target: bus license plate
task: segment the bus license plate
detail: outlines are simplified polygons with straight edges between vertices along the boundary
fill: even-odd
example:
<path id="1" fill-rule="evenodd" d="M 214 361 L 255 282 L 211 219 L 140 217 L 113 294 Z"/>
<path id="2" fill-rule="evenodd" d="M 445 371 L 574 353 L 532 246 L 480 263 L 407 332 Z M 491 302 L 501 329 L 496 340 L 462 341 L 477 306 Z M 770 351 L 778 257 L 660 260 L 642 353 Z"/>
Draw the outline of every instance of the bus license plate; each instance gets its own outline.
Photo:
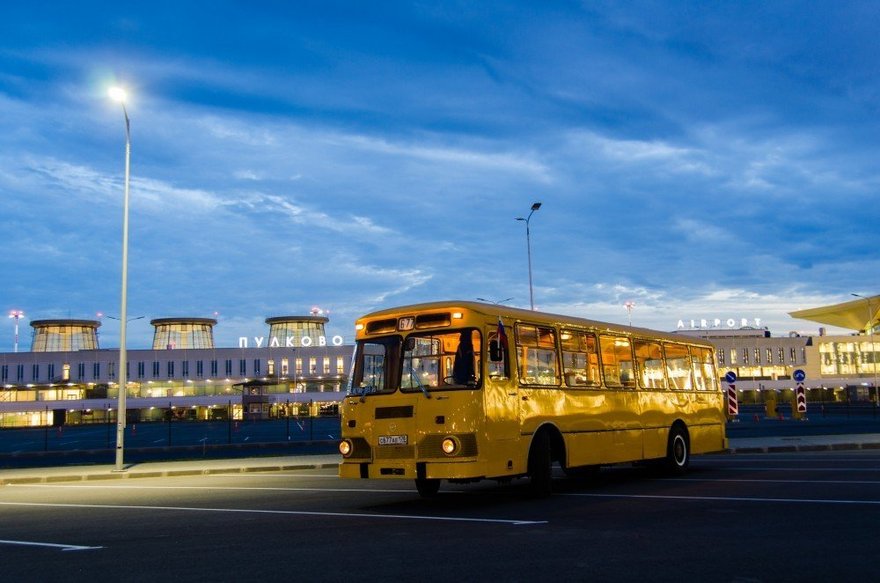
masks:
<path id="1" fill-rule="evenodd" d="M 408 435 L 384 435 L 379 437 L 379 441 L 378 442 L 380 446 L 393 445 L 408 445 Z"/>

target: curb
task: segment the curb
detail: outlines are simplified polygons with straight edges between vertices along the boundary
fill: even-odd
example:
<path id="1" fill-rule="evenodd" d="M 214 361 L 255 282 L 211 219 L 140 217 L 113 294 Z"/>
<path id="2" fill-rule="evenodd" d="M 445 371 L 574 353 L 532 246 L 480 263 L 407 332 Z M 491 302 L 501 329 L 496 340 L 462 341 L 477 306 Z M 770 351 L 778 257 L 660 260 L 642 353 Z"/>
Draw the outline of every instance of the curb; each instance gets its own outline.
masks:
<path id="1" fill-rule="evenodd" d="M 787 445 L 773 446 L 747 447 L 732 448 L 728 449 L 728 453 L 733 454 L 776 453 L 809 452 L 824 451 L 863 450 L 869 450 L 880 449 L 880 443 L 876 442 L 868 442 L 864 443 L 853 443 L 819 444 Z"/>
<path id="2" fill-rule="evenodd" d="M 206 475 L 230 474 L 318 469 L 334 469 L 338 467 L 338 463 L 303 463 L 287 465 L 217 468 L 154 470 L 131 471 L 102 473 L 70 474 L 43 476 L 29 476 L 14 478 L 0 478 L 0 485 L 27 484 L 38 484 L 64 482 L 93 481 L 128 479 Z"/>

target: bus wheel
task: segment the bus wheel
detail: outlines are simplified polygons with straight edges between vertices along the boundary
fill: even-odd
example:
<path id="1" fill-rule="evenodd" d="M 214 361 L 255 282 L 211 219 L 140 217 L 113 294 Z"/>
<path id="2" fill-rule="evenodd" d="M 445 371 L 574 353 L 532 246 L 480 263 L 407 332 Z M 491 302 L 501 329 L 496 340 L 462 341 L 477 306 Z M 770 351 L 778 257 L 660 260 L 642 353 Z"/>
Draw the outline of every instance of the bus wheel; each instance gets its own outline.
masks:
<path id="1" fill-rule="evenodd" d="M 426 498 L 430 498 L 435 496 L 438 494 L 440 486 L 440 479 L 415 478 L 415 482 L 417 490 L 421 497 Z"/>
<path id="2" fill-rule="evenodd" d="M 528 460 L 528 475 L 530 479 L 530 485 L 529 490 L 531 495 L 535 497 L 546 497 L 550 495 L 552 490 L 552 466 L 551 443 L 549 435 L 546 431 L 542 431 L 535 436 L 530 449 Z"/>
<path id="3" fill-rule="evenodd" d="M 675 425 L 670 431 L 665 464 L 667 471 L 673 474 L 679 475 L 685 473 L 688 467 L 690 459 L 690 455 L 689 438 L 686 430 L 681 425 Z"/>

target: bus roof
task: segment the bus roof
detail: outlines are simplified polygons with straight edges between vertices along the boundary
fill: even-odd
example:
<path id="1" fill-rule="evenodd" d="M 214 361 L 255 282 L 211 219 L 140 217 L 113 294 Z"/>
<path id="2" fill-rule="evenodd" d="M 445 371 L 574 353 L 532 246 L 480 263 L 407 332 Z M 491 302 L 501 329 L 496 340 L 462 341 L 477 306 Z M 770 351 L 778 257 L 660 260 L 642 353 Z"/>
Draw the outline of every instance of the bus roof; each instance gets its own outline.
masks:
<path id="1" fill-rule="evenodd" d="M 551 322 L 558 325 L 569 325 L 593 328 L 599 331 L 606 331 L 636 336 L 648 336 L 682 344 L 702 345 L 708 347 L 715 347 L 710 341 L 700 338 L 682 336 L 674 333 L 605 322 L 577 317 L 536 311 L 483 302 L 449 300 L 398 306 L 369 313 L 359 318 L 358 321 L 384 318 L 394 315 L 404 315 L 408 313 L 450 310 L 458 308 L 475 312 L 490 316 L 499 316 L 505 318 L 511 318 L 517 321 L 538 321 Z"/>

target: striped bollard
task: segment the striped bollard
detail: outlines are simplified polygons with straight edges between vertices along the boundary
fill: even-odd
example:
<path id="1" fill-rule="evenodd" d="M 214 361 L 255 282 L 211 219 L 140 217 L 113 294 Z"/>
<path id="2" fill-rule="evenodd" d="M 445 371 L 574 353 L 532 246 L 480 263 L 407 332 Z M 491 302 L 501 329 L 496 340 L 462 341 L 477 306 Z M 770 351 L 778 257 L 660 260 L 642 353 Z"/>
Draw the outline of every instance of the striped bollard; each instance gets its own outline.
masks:
<path id="1" fill-rule="evenodd" d="M 727 396 L 728 410 L 728 418 L 732 420 L 737 420 L 738 412 L 738 404 L 737 395 L 735 387 L 736 375 L 733 371 L 726 372 L 725 379 L 728 384 Z"/>
<path id="2" fill-rule="evenodd" d="M 805 419 L 807 408 L 804 385 L 805 378 L 806 376 L 804 371 L 800 369 L 794 371 L 792 376 L 797 383 L 797 386 L 795 392 L 795 401 L 796 409 L 798 414 L 797 417 L 802 420 Z"/>

